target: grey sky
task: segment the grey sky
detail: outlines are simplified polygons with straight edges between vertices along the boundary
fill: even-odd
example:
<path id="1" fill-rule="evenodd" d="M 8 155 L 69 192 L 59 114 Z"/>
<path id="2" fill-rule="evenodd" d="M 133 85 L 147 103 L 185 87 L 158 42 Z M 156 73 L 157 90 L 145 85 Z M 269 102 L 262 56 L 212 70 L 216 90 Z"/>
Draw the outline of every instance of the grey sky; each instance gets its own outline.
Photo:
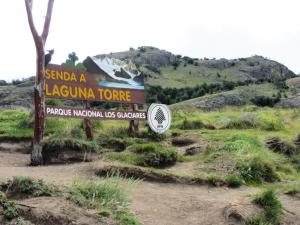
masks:
<path id="1" fill-rule="evenodd" d="M 299 15 L 300 1 L 296 0 L 150 0 L 55 0 L 54 9 L 50 31 L 46 45 L 47 49 L 56 49 L 52 63 L 62 63 L 70 52 L 75 51 L 82 61 L 86 56 L 125 50 L 143 45 L 154 46 L 179 54 L 201 58 L 205 57 L 212 58 L 232 58 L 245 57 L 257 54 L 279 61 L 287 66 L 296 73 L 300 73 L 300 61 L 298 57 L 300 50 L 300 19 Z M 24 0 L 0 0 L 0 26 L 1 30 L 0 53 L 0 79 L 10 80 L 35 75 L 35 48 L 28 24 L 25 9 Z M 34 0 L 33 8 L 35 21 L 39 23 L 37 27 L 40 31 L 46 10 L 47 0 Z"/>

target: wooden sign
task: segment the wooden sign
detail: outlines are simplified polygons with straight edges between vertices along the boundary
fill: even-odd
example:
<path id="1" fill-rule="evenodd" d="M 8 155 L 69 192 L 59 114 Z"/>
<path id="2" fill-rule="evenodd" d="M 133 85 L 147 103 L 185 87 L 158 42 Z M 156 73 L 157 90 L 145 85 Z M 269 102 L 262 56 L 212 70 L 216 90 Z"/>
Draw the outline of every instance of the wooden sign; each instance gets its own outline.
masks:
<path id="1" fill-rule="evenodd" d="M 56 117 L 75 118 L 86 118 L 90 119 L 113 120 L 147 120 L 147 112 L 139 111 L 132 111 L 110 110 L 105 110 L 87 109 L 83 109 L 68 107 L 55 106 L 51 106 L 47 105 L 45 110 L 46 116 Z"/>
<path id="2" fill-rule="evenodd" d="M 109 78 L 109 75 L 91 74 L 81 70 L 53 64 L 49 64 L 45 70 L 45 96 L 51 98 L 60 98 L 77 100 L 109 102 L 132 103 L 141 104 L 145 103 L 144 88 L 143 83 L 134 82 L 131 78 L 127 81 L 123 79 L 119 80 L 115 76 Z"/>

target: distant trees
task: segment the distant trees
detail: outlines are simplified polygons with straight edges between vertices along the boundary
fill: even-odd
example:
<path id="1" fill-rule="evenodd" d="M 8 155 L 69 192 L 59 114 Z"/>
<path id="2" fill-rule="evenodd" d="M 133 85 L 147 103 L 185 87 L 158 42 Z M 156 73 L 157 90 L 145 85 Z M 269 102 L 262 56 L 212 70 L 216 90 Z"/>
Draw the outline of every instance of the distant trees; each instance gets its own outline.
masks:
<path id="1" fill-rule="evenodd" d="M 76 61 L 80 60 L 79 59 L 75 52 L 73 52 L 68 54 L 68 58 L 66 59 L 65 63 L 62 63 L 62 65 L 72 68 L 77 68 L 79 69 L 86 70 L 86 69 L 83 63 L 80 62 L 76 64 Z"/>
<path id="2" fill-rule="evenodd" d="M 194 87 L 176 88 L 163 88 L 160 86 L 146 86 L 146 102 L 151 103 L 158 102 L 166 104 L 172 104 L 189 99 L 203 96 L 206 94 L 210 94 L 222 91 L 228 91 L 233 89 L 238 86 L 248 85 L 252 81 L 241 81 L 237 82 L 229 81 L 224 81 L 221 83 L 216 83 L 208 84 L 204 83 L 200 85 Z"/>
<path id="3" fill-rule="evenodd" d="M 258 106 L 262 107 L 269 106 L 267 107 L 272 107 L 277 103 L 281 100 L 280 99 L 281 95 L 279 95 L 276 97 L 261 96 L 257 96 L 251 100 L 252 103 Z"/>

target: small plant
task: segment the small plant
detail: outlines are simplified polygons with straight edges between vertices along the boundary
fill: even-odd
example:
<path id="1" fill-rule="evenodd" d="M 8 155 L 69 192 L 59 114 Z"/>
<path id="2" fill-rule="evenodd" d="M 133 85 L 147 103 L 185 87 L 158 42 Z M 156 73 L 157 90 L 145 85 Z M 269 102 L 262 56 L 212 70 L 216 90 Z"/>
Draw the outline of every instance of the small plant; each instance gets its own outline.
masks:
<path id="1" fill-rule="evenodd" d="M 143 156 L 142 159 L 142 163 L 144 166 L 161 167 L 168 166 L 176 163 L 178 155 L 178 154 L 175 148 L 163 146 L 159 144 L 154 143 L 150 143 L 148 144 L 137 144 L 132 146 L 132 151 Z"/>
<path id="2" fill-rule="evenodd" d="M 99 213 L 106 216 L 111 215 L 115 217 L 120 225 L 141 225 L 134 216 L 134 215 L 129 212 L 127 208 L 128 206 L 128 198 L 127 193 L 132 186 L 136 182 L 129 179 L 124 179 L 117 176 L 114 177 L 108 177 L 103 180 L 96 182 L 90 181 L 82 182 L 78 181 L 74 181 L 70 188 L 71 190 L 70 194 L 68 197 L 68 199 L 79 205 L 84 207 L 96 209 Z"/>
<path id="3" fill-rule="evenodd" d="M 199 120 L 188 120 L 186 117 L 185 119 L 180 126 L 180 129 L 189 130 L 197 129 L 201 129 L 205 128 L 208 129 L 212 129 L 212 130 L 216 128 L 212 125 L 208 125 L 204 124 L 201 120 L 197 119 Z"/>
<path id="4" fill-rule="evenodd" d="M 12 201 L 6 201 L 3 205 L 4 213 L 4 217 L 9 220 L 10 220 L 17 217 L 18 215 L 18 213 L 14 202 Z"/>
<path id="5" fill-rule="evenodd" d="M 51 196 L 54 194 L 55 190 L 53 187 L 46 184 L 41 180 L 34 180 L 33 178 L 27 177 L 17 176 L 19 177 L 13 177 L 15 178 L 11 181 L 9 186 L 13 189 L 13 192 L 17 192 L 29 195 L 36 196 L 34 197 L 43 196 Z"/>
<path id="6" fill-rule="evenodd" d="M 4 193 L 0 191 L 0 206 L 4 207 L 3 208 L 4 217 L 9 220 L 10 220 L 17 217 L 18 215 L 17 210 L 13 201 L 9 201 Z"/>
<path id="7" fill-rule="evenodd" d="M 279 178 L 277 174 L 273 165 L 269 162 L 263 159 L 256 157 L 249 161 L 238 162 L 236 166 L 236 167 L 239 172 L 242 179 L 247 183 L 255 183 L 270 182 L 274 182 L 279 180 Z"/>
<path id="8" fill-rule="evenodd" d="M 240 187 L 243 183 L 243 182 L 239 176 L 235 175 L 229 175 L 228 177 L 227 175 L 226 181 L 229 187 L 236 188 Z"/>
<path id="9" fill-rule="evenodd" d="M 280 224 L 283 213 L 283 207 L 280 201 L 273 190 L 268 190 L 264 192 L 257 195 L 253 200 L 254 203 L 258 205 L 264 209 L 264 214 L 258 220 L 265 223 L 259 223 L 261 224 L 267 224 L 278 225 Z"/>

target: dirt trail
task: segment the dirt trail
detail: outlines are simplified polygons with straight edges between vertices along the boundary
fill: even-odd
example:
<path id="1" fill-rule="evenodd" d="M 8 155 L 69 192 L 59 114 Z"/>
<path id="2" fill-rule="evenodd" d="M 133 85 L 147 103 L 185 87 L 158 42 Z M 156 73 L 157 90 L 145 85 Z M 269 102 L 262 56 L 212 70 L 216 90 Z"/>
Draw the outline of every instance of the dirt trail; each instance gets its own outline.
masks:
<path id="1" fill-rule="evenodd" d="M 143 224 L 148 225 L 226 225 L 233 224 L 225 220 L 224 213 L 224 208 L 232 202 L 244 198 L 257 190 L 243 187 L 238 189 L 216 188 L 206 186 L 202 186 L 175 184 L 167 184 L 144 182 L 140 182 L 134 189 L 131 197 L 132 201 L 130 207 L 131 211 L 135 213 Z M 95 179 L 102 179 L 94 175 L 94 166 L 105 165 L 111 164 L 109 162 L 101 161 L 90 163 L 80 163 L 65 165 L 58 165 L 38 167 L 31 167 L 27 166 L 30 159 L 29 155 L 18 153 L 6 153 L 0 152 L 0 181 L 10 179 L 15 176 L 30 176 L 38 179 L 42 179 L 56 185 L 62 186 L 75 179 L 84 179 L 88 178 Z"/>
<path id="2" fill-rule="evenodd" d="M 213 188 L 205 186 L 178 185 L 174 184 L 163 184 L 143 182 L 135 189 L 133 196 L 133 200 L 131 208 L 145 225 L 151 225 L 201 225 L 224 225 L 230 224 L 223 215 L 224 208 L 234 200 L 244 197 L 255 191 L 254 189 L 244 188 L 237 189 L 219 188 Z"/>

